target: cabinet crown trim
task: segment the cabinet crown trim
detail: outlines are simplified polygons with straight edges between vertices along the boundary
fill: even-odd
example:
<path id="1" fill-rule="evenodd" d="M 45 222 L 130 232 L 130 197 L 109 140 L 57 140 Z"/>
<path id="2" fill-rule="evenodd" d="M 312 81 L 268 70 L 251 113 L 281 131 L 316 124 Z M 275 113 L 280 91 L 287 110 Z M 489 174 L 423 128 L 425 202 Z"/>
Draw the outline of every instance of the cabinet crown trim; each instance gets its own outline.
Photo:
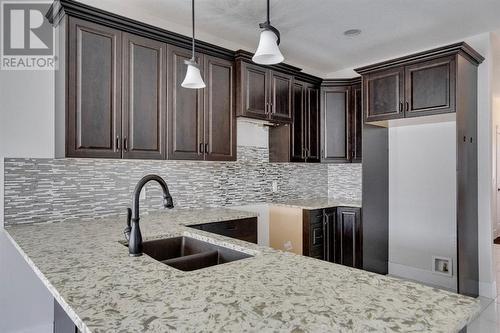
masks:
<path id="1" fill-rule="evenodd" d="M 324 79 L 321 85 L 323 87 L 330 87 L 347 86 L 351 85 L 360 84 L 361 82 L 361 77 L 357 77 L 353 78 L 349 78 L 329 79 Z"/>
<path id="2" fill-rule="evenodd" d="M 471 46 L 464 42 L 461 42 L 453 44 L 429 50 L 394 59 L 362 67 L 355 69 L 356 72 L 362 75 L 367 73 L 399 66 L 403 66 L 412 63 L 425 61 L 445 56 L 460 54 L 466 58 L 472 63 L 477 66 L 484 61 L 484 57 L 472 48 Z"/>
<path id="3" fill-rule="evenodd" d="M 321 83 L 322 79 L 313 75 L 302 72 L 302 69 L 288 64 L 282 63 L 274 65 L 269 66 L 263 65 L 256 65 L 252 60 L 253 53 L 249 52 L 241 49 L 236 51 L 234 55 L 236 61 L 243 61 L 247 63 L 250 63 L 263 68 L 267 68 L 273 70 L 291 75 L 293 75 L 296 79 L 310 83 L 317 84 Z"/>
<path id="4" fill-rule="evenodd" d="M 58 0 L 53 3 L 45 15 L 51 24 L 57 26 L 66 14 L 67 15 L 113 28 L 126 32 L 157 40 L 173 45 L 189 49 L 191 48 L 191 37 L 186 36 L 157 27 L 126 17 L 116 14 L 72 0 Z M 197 51 L 230 60 L 234 59 L 234 51 L 202 41 L 196 40 Z"/>

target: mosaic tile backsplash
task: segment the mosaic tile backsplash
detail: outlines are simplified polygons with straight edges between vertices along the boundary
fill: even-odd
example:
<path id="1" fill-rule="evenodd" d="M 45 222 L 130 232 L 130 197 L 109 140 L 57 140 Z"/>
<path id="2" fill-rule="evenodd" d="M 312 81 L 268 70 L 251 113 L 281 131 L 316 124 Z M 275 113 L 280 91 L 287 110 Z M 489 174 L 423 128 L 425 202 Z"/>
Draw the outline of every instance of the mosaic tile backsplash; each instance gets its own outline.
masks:
<path id="1" fill-rule="evenodd" d="M 207 162 L 91 159 L 5 159 L 5 204 L 4 211 L 6 224 L 12 224 L 51 221 L 62 221 L 75 218 L 84 219 L 91 219 L 123 213 L 131 204 L 131 198 L 135 185 L 142 176 L 151 173 L 161 175 L 167 182 L 176 207 L 189 208 L 237 205 L 286 199 L 324 197 L 325 196 L 355 198 L 361 194 L 361 169 L 359 165 L 336 165 L 293 163 L 269 163 L 267 148 L 238 146 L 238 162 Z M 141 204 L 141 212 L 157 210 L 161 207 L 161 193 L 157 184 L 151 183 L 146 187 L 146 199 Z M 272 193 L 272 181 L 278 181 L 278 192 Z"/>

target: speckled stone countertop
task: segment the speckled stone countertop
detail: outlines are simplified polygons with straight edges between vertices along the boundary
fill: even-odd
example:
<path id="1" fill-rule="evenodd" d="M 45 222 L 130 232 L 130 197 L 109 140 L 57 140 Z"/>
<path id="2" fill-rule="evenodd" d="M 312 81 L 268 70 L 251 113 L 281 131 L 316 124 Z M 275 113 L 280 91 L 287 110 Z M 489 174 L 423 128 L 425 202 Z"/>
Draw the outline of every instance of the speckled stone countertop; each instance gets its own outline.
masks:
<path id="1" fill-rule="evenodd" d="M 272 249 L 185 227 L 185 225 L 249 217 L 255 214 L 232 210 L 211 208 L 199 210 L 176 210 L 142 216 L 141 225 L 144 239 L 186 235 L 249 253 L 255 257 L 190 272 L 183 272 L 160 263 L 145 255 L 137 258 L 129 258 L 127 248 L 121 243 L 126 216 L 83 222 L 78 221 L 11 226 L 6 229 L 16 247 L 82 332 L 387 332 L 457 332 L 476 316 L 480 308 L 477 300 L 425 286 Z"/>
<path id="2" fill-rule="evenodd" d="M 277 200 L 270 202 L 271 204 L 290 207 L 293 208 L 300 208 L 308 210 L 322 209 L 332 207 L 339 207 L 343 206 L 348 207 L 362 207 L 361 200 L 332 198 L 318 197 L 319 198 L 301 199 L 295 199 Z"/>

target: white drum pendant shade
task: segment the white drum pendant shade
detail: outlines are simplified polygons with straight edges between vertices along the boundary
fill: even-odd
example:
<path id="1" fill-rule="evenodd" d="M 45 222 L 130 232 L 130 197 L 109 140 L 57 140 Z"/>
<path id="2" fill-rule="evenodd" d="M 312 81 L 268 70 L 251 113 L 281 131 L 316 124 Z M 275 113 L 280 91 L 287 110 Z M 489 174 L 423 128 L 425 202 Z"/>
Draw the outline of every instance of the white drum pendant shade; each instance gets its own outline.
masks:
<path id="1" fill-rule="evenodd" d="M 205 88 L 206 86 L 201 76 L 201 74 L 200 70 L 197 66 L 192 64 L 188 64 L 187 66 L 187 70 L 186 75 L 184 80 L 181 84 L 182 87 L 187 88 L 194 89 L 198 89 Z"/>
<path id="2" fill-rule="evenodd" d="M 274 32 L 270 30 L 262 30 L 258 47 L 252 59 L 254 63 L 265 65 L 270 65 L 279 63 L 283 61 L 284 57 L 281 52 L 277 44 L 278 38 Z"/>

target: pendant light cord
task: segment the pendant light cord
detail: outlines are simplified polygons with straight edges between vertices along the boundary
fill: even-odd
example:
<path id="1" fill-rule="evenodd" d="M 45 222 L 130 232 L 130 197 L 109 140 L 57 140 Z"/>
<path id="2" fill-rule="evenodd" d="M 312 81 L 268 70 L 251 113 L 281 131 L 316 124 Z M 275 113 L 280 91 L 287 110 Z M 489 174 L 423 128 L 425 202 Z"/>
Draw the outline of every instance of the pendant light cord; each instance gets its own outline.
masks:
<path id="1" fill-rule="evenodd" d="M 267 0 L 267 19 L 266 23 L 269 24 L 270 24 L 270 0 Z"/>
<path id="2" fill-rule="evenodd" d="M 195 10 L 194 8 L 195 4 L 195 0 L 192 0 L 192 59 L 191 59 L 194 63 L 195 59 Z"/>

